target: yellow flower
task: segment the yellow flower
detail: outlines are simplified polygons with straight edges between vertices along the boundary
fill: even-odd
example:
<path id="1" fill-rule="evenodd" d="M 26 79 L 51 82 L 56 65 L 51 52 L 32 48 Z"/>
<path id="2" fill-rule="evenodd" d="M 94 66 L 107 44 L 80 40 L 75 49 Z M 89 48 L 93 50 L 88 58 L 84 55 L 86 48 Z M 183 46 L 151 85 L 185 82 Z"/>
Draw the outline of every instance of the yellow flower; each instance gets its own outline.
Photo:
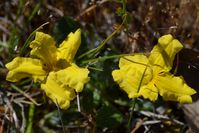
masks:
<path id="1" fill-rule="evenodd" d="M 80 68 L 72 62 L 75 55 L 80 45 L 81 41 L 81 32 L 79 28 L 75 33 L 70 33 L 66 39 L 60 44 L 59 48 L 56 48 L 54 39 L 49 35 L 41 32 L 37 32 L 34 40 L 29 44 L 32 49 L 30 53 L 31 57 L 30 58 L 22 57 L 17 57 L 7 64 L 5 65 L 9 70 L 7 75 L 6 80 L 13 82 L 16 82 L 24 78 L 28 77 L 32 77 L 36 83 L 37 81 L 41 82 L 41 87 L 45 92 L 47 96 L 51 98 L 54 103 L 58 103 L 61 109 L 67 109 L 70 105 L 70 101 L 75 98 L 75 92 L 81 92 L 83 88 L 85 83 L 89 81 L 88 73 L 89 74 L 88 69 L 84 68 Z"/>
<path id="2" fill-rule="evenodd" d="M 119 70 L 114 70 L 112 73 L 115 82 L 117 82 L 123 90 L 127 93 L 129 98 L 136 98 L 142 96 L 151 100 L 152 101 L 156 101 L 159 93 L 162 96 L 164 100 L 177 101 L 181 103 L 191 103 L 192 99 L 190 95 L 192 95 L 197 92 L 188 86 L 184 81 L 183 77 L 175 76 L 170 73 L 173 63 L 175 56 L 183 47 L 181 43 L 170 35 L 166 35 L 159 38 L 158 43 L 153 49 L 148 57 L 143 54 L 137 54 L 133 56 L 127 56 L 120 59 L 119 64 Z"/>

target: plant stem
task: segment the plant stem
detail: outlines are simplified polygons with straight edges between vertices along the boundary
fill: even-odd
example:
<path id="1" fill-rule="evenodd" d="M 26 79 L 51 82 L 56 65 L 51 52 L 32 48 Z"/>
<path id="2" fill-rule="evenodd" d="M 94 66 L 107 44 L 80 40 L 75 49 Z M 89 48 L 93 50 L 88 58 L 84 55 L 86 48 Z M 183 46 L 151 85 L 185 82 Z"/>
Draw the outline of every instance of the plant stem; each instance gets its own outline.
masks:
<path id="1" fill-rule="evenodd" d="M 30 43 L 33 39 L 37 31 L 41 30 L 43 27 L 44 26 L 50 23 L 48 22 L 45 23 L 40 26 L 35 30 L 33 31 L 25 42 L 22 48 L 21 47 L 20 55 L 22 56 L 24 54 L 25 50 L 29 45 Z"/>
<path id="2" fill-rule="evenodd" d="M 77 100 L 78 112 L 81 112 L 80 101 L 79 97 L 79 93 L 75 94 L 77 95 Z"/>
<path id="3" fill-rule="evenodd" d="M 35 105 L 33 104 L 31 104 L 29 108 L 29 112 L 28 125 L 26 132 L 27 133 L 32 133 L 33 132 L 32 128 L 33 122 L 34 113 L 35 109 Z"/>
<path id="4" fill-rule="evenodd" d="M 118 28 L 113 32 L 112 33 L 111 35 L 110 35 L 103 41 L 102 42 L 99 46 L 83 54 L 78 57 L 79 59 L 84 57 L 88 55 L 90 55 L 92 57 L 93 56 L 100 51 L 111 38 L 113 38 L 113 37 L 116 33 L 122 29 L 124 22 L 125 24 L 126 19 L 126 15 L 125 14 L 122 24 L 120 24 Z"/>
<path id="5" fill-rule="evenodd" d="M 128 131 L 127 129 L 128 133 L 130 133 L 131 127 L 131 123 L 134 111 L 137 99 L 136 97 L 133 101 L 133 105 L 131 111 L 130 112 L 130 116 L 128 122 Z"/>
<path id="6" fill-rule="evenodd" d="M 135 106 L 137 99 L 136 97 L 134 100 L 132 109 L 130 113 L 130 117 L 128 123 L 128 132 L 130 133 L 131 126 L 131 122 L 133 115 L 133 111 L 134 113 Z M 138 88 L 137 92 L 139 92 L 141 87 L 142 82 L 144 78 L 144 76 L 146 72 L 148 66 L 147 64 L 142 75 Z"/>
<path id="7" fill-rule="evenodd" d="M 56 103 L 59 115 L 62 128 L 63 132 L 64 133 L 65 133 L 65 130 L 64 125 L 62 120 L 60 108 L 58 102 L 56 98 Z"/>

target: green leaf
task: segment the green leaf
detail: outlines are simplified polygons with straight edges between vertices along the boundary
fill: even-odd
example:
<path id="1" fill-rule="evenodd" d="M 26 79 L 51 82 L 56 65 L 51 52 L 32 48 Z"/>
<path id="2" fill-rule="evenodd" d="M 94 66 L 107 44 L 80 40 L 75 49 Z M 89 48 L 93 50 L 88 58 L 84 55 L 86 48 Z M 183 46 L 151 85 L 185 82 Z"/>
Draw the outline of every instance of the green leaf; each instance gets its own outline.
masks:
<path id="1" fill-rule="evenodd" d="M 82 100 L 81 104 L 82 102 L 82 106 L 85 112 L 89 112 L 92 111 L 94 105 L 93 100 L 93 93 L 91 89 L 85 88 L 83 92 L 83 96 Z"/>
<path id="2" fill-rule="evenodd" d="M 9 55 L 9 61 L 12 57 L 13 59 L 14 54 L 16 53 L 15 50 L 19 42 L 20 38 L 16 29 L 13 29 L 11 33 L 10 37 L 8 41 L 8 45 Z"/>
<path id="3" fill-rule="evenodd" d="M 67 37 L 67 35 L 71 32 L 75 32 L 79 27 L 80 29 L 80 24 L 76 21 L 69 17 L 66 16 L 62 18 L 56 23 L 55 24 L 53 31 L 53 35 L 58 45 L 59 44 Z"/>
<path id="4" fill-rule="evenodd" d="M 40 0 L 34 7 L 34 8 L 31 13 L 29 17 L 28 18 L 28 22 L 32 22 L 31 21 L 40 9 L 42 4 L 42 0 Z"/>
<path id="5" fill-rule="evenodd" d="M 80 120 L 82 120 L 83 117 L 81 113 L 79 112 L 77 112 L 73 110 L 68 110 L 65 112 L 63 112 L 62 118 L 64 125 L 66 125 L 70 123 L 70 122 L 74 122 L 79 119 Z"/>
<path id="6" fill-rule="evenodd" d="M 121 113 L 115 108 L 112 106 L 108 105 L 108 106 L 106 105 L 104 106 L 100 109 L 97 111 L 96 119 L 96 123 L 97 127 L 101 128 L 105 128 L 105 127 L 107 128 L 114 129 L 118 127 L 122 122 L 123 121 L 123 117 Z"/>
<path id="7" fill-rule="evenodd" d="M 123 16 L 125 13 L 125 11 L 120 7 L 118 7 L 116 12 L 118 16 Z"/>

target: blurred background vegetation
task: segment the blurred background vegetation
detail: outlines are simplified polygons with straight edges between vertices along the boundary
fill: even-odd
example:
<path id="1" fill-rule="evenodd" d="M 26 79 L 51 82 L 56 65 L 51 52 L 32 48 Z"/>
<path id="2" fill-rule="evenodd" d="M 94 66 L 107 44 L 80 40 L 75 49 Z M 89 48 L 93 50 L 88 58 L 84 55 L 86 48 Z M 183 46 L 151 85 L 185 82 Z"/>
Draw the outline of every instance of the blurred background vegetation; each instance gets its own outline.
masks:
<path id="1" fill-rule="evenodd" d="M 112 79 L 111 72 L 118 67 L 118 58 L 108 58 L 113 55 L 140 52 L 149 52 L 157 42 L 157 38 L 165 34 L 169 33 L 180 40 L 186 48 L 180 52 L 177 75 L 183 75 L 190 86 L 197 89 L 198 85 L 199 74 L 198 70 L 199 66 L 198 62 L 199 36 L 199 4 L 198 0 L 103 0 L 10 0 L 1 0 L 0 3 L 0 100 L 0 132 L 11 133 L 20 132 L 51 133 L 60 132 L 79 133 L 102 132 L 106 133 L 137 132 L 146 132 L 150 133 L 167 132 L 180 132 L 185 133 L 191 131 L 186 120 L 185 121 L 183 110 L 177 103 L 164 101 L 160 98 L 155 103 L 139 98 L 135 101 L 130 100 L 127 96 Z M 75 31 L 79 26 L 82 30 L 82 44 L 76 56 L 76 63 L 81 66 L 88 66 L 90 69 L 90 74 L 91 80 L 80 94 L 81 112 L 78 112 L 76 99 L 71 103 L 71 107 L 67 110 L 60 110 L 48 99 L 40 88 L 38 84 L 32 82 L 30 78 L 17 83 L 10 83 L 5 80 L 6 72 L 5 65 L 15 57 L 21 55 L 28 56 L 30 50 L 28 47 L 29 42 L 34 39 L 34 31 L 39 28 L 39 30 L 52 35 L 59 44 L 71 31 Z M 107 41 L 102 49 L 93 55 L 87 55 L 83 57 L 81 55 Z M 93 63 L 87 60 L 101 57 L 106 57 Z M 132 119 L 129 125 L 129 118 L 133 108 L 134 109 Z M 196 95 L 193 99 L 197 99 Z M 135 102 L 135 109 L 133 107 Z"/>

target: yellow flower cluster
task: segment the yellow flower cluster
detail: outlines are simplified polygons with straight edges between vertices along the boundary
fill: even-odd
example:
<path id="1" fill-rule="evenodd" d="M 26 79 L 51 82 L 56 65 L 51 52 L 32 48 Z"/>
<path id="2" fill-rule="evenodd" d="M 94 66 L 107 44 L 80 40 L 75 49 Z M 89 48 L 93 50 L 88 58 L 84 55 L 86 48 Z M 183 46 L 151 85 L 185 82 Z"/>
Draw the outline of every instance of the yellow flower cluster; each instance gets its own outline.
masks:
<path id="1" fill-rule="evenodd" d="M 60 44 L 59 48 L 56 48 L 55 42 L 53 38 L 49 35 L 41 32 L 37 32 L 35 39 L 29 44 L 32 49 L 30 53 L 31 57 L 30 58 L 22 57 L 17 57 L 5 66 L 9 69 L 6 79 L 12 82 L 16 82 L 26 77 L 32 77 L 36 83 L 37 81 L 41 82 L 41 87 L 45 92 L 47 96 L 51 98 L 54 103 L 58 103 L 61 109 L 67 109 L 70 105 L 70 101 L 76 97 L 75 92 L 81 92 L 85 83 L 89 81 L 88 73 L 89 74 L 88 69 L 84 68 L 79 68 L 76 64 L 72 63 L 74 57 L 81 43 L 81 32 L 79 28 L 75 33 L 70 33 L 66 39 Z"/>
<path id="2" fill-rule="evenodd" d="M 75 33 L 70 33 L 66 39 L 56 48 L 55 42 L 53 38 L 49 35 L 41 32 L 37 32 L 35 39 L 30 44 L 30 48 L 32 49 L 30 53 L 31 57 L 17 57 L 5 66 L 9 69 L 7 76 L 7 80 L 12 82 L 16 82 L 26 77 L 32 77 L 35 82 L 41 82 L 41 87 L 45 92 L 48 97 L 50 97 L 53 102 L 59 104 L 60 108 L 67 109 L 70 105 L 70 101 L 75 98 L 75 92 L 80 92 L 83 90 L 84 84 L 90 80 L 88 76 L 89 72 L 87 68 L 81 68 L 72 62 L 81 42 L 81 32 L 79 28 Z M 159 38 L 158 43 L 153 49 L 148 57 L 143 54 L 136 54 L 133 56 L 126 56 L 121 58 L 119 62 L 119 69 L 112 72 L 113 80 L 118 83 L 123 90 L 128 94 L 129 98 L 135 98 L 142 96 L 151 100 L 155 102 L 160 94 L 165 100 L 178 101 L 181 103 L 191 103 L 193 99 L 189 96 L 197 92 L 188 86 L 185 82 L 182 77 L 178 77 L 171 74 L 170 71 L 172 69 L 173 63 L 175 56 L 183 47 L 181 43 L 170 35 L 166 35 Z"/>
<path id="3" fill-rule="evenodd" d="M 170 35 L 166 35 L 159 38 L 158 43 L 153 49 L 148 57 L 143 54 L 139 54 L 132 56 L 122 57 L 119 62 L 119 70 L 114 70 L 112 73 L 115 82 L 117 82 L 123 90 L 127 93 L 129 98 L 136 98 L 142 96 L 151 100 L 152 101 L 156 101 L 158 97 L 158 94 L 162 96 L 164 100 L 177 101 L 181 103 L 191 103 L 193 99 L 189 96 L 197 92 L 188 86 L 185 82 L 182 77 L 178 77 L 171 74 L 170 71 L 172 69 L 173 63 L 175 56 L 183 47 L 181 43 Z"/>

